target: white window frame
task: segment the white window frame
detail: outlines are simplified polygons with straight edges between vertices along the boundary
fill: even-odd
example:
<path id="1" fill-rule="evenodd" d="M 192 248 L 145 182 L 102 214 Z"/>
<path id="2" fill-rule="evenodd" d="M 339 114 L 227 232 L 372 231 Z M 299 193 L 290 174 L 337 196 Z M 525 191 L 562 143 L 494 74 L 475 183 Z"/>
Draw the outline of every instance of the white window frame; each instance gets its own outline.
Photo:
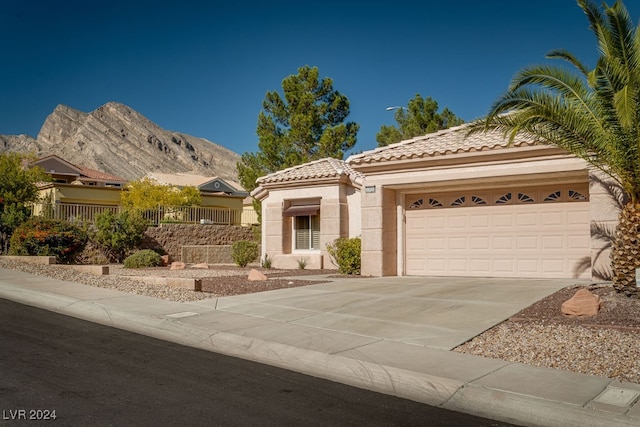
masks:
<path id="1" fill-rule="evenodd" d="M 315 215 L 302 215 L 293 217 L 292 226 L 292 247 L 294 252 L 320 252 L 320 236 L 321 232 L 320 227 L 320 217 L 319 213 Z M 298 248 L 298 232 L 299 230 L 308 232 L 308 247 Z M 298 228 L 298 218 L 308 218 L 308 227 L 304 229 Z M 314 229 L 314 217 L 317 222 L 317 229 Z M 313 248 L 315 239 L 317 242 L 317 247 Z"/>

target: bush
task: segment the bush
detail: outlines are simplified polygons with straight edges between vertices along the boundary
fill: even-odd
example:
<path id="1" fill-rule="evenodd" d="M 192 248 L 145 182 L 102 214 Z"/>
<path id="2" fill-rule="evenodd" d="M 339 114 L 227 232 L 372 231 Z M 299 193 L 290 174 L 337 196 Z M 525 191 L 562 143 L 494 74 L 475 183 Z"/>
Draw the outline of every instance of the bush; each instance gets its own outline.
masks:
<path id="1" fill-rule="evenodd" d="M 272 267 L 272 260 L 273 259 L 269 258 L 268 254 L 265 254 L 264 258 L 261 264 L 263 268 L 267 269 L 271 269 Z"/>
<path id="2" fill-rule="evenodd" d="M 68 263 L 73 261 L 75 255 L 83 249 L 88 239 L 87 234 L 83 229 L 64 220 L 57 220 L 35 217 L 28 220 L 15 229 L 10 241 L 10 255 L 17 255 L 46 256 L 55 256 L 57 261 L 61 263 Z"/>
<path id="3" fill-rule="evenodd" d="M 241 241 L 234 242 L 232 246 L 232 259 L 238 266 L 243 267 L 257 259 L 259 255 L 258 250 L 258 243 L 254 241 L 246 240 L 239 240 Z"/>
<path id="4" fill-rule="evenodd" d="M 125 211 L 117 215 L 109 211 L 105 211 L 104 213 L 97 215 L 95 224 L 96 230 L 94 237 L 95 241 L 104 247 L 108 258 L 113 261 L 120 262 L 124 259 L 127 253 L 141 243 L 148 225 L 148 221 L 139 213 L 132 211 Z"/>
<path id="5" fill-rule="evenodd" d="M 338 238 L 331 244 L 327 244 L 327 250 L 332 259 L 332 263 L 337 266 L 341 274 L 360 274 L 361 266 L 361 240 L 358 236 L 354 238 Z"/>
<path id="6" fill-rule="evenodd" d="M 160 266 L 162 261 L 160 255 L 154 251 L 149 249 L 145 249 L 137 252 L 131 255 L 124 260 L 124 268 L 144 268 Z"/>

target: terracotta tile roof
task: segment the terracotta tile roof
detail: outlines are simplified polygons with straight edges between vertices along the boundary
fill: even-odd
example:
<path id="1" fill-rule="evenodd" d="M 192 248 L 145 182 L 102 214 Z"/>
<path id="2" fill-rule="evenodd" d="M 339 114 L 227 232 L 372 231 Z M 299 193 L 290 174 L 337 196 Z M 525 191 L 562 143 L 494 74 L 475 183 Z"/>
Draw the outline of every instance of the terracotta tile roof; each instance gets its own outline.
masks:
<path id="1" fill-rule="evenodd" d="M 394 144 L 350 156 L 346 161 L 353 165 L 374 163 L 407 159 L 422 158 L 465 152 L 480 151 L 507 147 L 509 142 L 500 132 L 477 133 L 467 136 L 468 124 L 459 126 L 417 137 Z M 514 140 L 513 146 L 536 145 L 533 139 L 519 136 Z"/>
<path id="2" fill-rule="evenodd" d="M 352 180 L 363 177 L 362 173 L 353 170 L 347 162 L 333 158 L 324 158 L 315 161 L 295 166 L 258 178 L 258 184 L 273 183 L 296 181 L 311 179 L 328 178 L 338 178 L 342 175 L 350 176 Z"/>
<path id="3" fill-rule="evenodd" d="M 109 181 L 123 182 L 123 183 L 128 181 L 127 179 L 106 173 L 81 166 L 76 166 L 80 171 L 82 176 L 89 178 L 94 179 Z"/>

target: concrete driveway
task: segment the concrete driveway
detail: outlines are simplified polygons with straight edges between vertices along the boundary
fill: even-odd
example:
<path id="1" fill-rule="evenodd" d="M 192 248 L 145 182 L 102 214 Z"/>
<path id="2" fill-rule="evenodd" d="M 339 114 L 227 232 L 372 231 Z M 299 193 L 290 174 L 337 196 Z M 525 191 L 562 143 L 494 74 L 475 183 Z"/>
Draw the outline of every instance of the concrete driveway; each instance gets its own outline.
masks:
<path id="1" fill-rule="evenodd" d="M 245 295 L 218 298 L 216 306 L 217 310 L 271 319 L 295 325 L 350 333 L 428 347 L 449 350 L 467 341 L 506 319 L 540 299 L 570 285 L 589 282 L 575 279 L 524 279 L 425 277 L 383 277 L 369 278 L 333 279 L 331 283 L 306 286 Z M 308 278 L 325 279 L 326 275 Z"/>

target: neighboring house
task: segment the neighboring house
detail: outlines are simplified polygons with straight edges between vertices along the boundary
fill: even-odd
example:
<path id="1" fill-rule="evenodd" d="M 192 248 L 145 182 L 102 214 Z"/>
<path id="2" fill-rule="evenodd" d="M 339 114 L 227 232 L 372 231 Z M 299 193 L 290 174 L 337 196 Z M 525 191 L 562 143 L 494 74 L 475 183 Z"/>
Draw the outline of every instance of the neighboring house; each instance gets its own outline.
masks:
<path id="1" fill-rule="evenodd" d="M 278 172 L 258 179 L 259 187 L 251 194 L 262 201 L 262 251 L 273 259 L 275 267 L 291 267 L 291 260 L 308 253 L 315 260 L 308 268 L 333 268 L 326 254 L 326 244 L 338 237 L 362 236 L 362 275 L 384 276 L 394 275 L 514 277 L 543 278 L 592 277 L 592 272 L 609 269 L 608 253 L 599 253 L 606 243 L 590 231 L 594 224 L 612 226 L 617 220 L 617 209 L 604 188 L 596 183 L 586 163 L 558 148 L 519 137 L 511 144 L 499 133 L 480 133 L 467 136 L 467 124 L 351 156 L 344 162 L 333 159 L 323 159 Z M 306 228 L 313 242 L 307 248 L 296 239 L 305 237 Z"/>
<path id="2" fill-rule="evenodd" d="M 38 184 L 40 195 L 43 200 L 50 200 L 55 206 L 74 205 L 110 206 L 116 207 L 120 205 L 120 191 L 128 181 L 126 179 L 81 166 L 75 165 L 55 155 L 49 155 L 34 161 L 31 165 L 40 167 L 51 176 L 51 182 L 47 182 Z M 36 206 L 35 213 L 42 209 L 42 205 Z"/>
<path id="3" fill-rule="evenodd" d="M 209 177 L 184 173 L 167 174 L 157 173 L 148 173 L 145 177 L 162 184 L 170 185 L 181 188 L 188 186 L 196 187 L 200 191 L 202 198 L 202 207 L 213 208 L 226 208 L 238 212 L 238 222 L 240 222 L 244 207 L 244 200 L 249 194 L 237 184 L 218 177 Z"/>

